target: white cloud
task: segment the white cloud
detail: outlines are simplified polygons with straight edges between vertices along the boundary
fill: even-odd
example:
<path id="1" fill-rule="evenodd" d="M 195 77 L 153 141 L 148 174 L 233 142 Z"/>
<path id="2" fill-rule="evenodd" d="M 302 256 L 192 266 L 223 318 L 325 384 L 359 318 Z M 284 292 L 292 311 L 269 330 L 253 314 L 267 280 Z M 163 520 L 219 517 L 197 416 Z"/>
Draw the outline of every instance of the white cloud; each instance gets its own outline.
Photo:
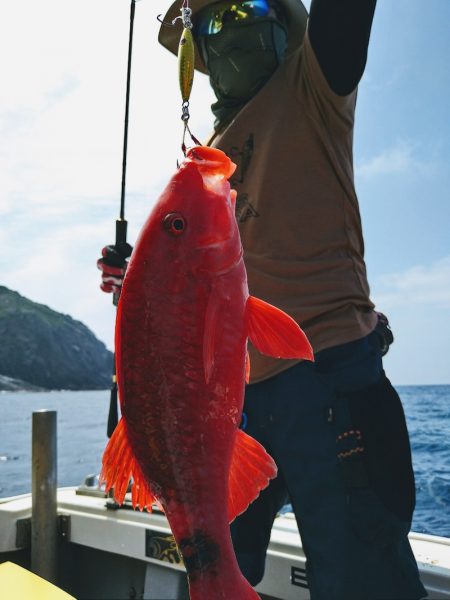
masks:
<path id="1" fill-rule="evenodd" d="M 373 295 L 378 306 L 383 310 L 401 306 L 422 305 L 429 306 L 430 310 L 434 308 L 450 309 L 450 256 L 447 256 L 426 266 L 422 265 L 413 266 L 402 272 L 387 274 L 379 278 L 373 287 Z"/>
<path id="2" fill-rule="evenodd" d="M 111 346 L 112 340 L 112 326 L 111 315 L 107 322 L 102 323 L 101 313 L 106 308 L 107 302 L 106 296 L 99 290 L 100 276 L 95 264 L 100 252 L 99 240 L 104 239 L 106 244 L 110 237 L 111 222 L 103 219 L 92 223 L 69 223 L 58 228 L 48 228 L 42 231 L 40 236 L 23 242 L 21 250 L 14 264 L 8 262 L 2 265 L 2 283 L 33 300 L 47 305 L 60 312 L 66 313 L 82 321 L 97 332 L 99 336 Z"/>
<path id="3" fill-rule="evenodd" d="M 100 275 L 95 265 L 102 246 L 114 241 L 115 221 L 119 213 L 130 3 L 125 0 L 80 0 L 76 3 L 65 0 L 23 0 L 19 3 L 2 2 L 0 6 L 0 55 L 3 91 L 0 97 L 0 173 L 0 203 L 1 283 L 32 299 L 83 321 L 111 347 L 114 317 L 111 297 L 99 291 Z M 159 27 L 156 17 L 167 9 L 167 0 L 151 0 L 136 3 L 131 87 L 127 172 L 126 218 L 129 222 L 129 239 L 132 244 L 141 225 L 176 166 L 182 137 L 181 106 L 176 59 L 157 43 Z M 209 133 L 213 122 L 209 107 L 213 99 L 207 77 L 196 75 L 191 101 L 191 129 L 200 140 Z"/>
<path id="4" fill-rule="evenodd" d="M 413 175 L 418 174 L 421 176 L 432 174 L 436 168 L 432 161 L 425 161 L 418 157 L 419 150 L 417 144 L 410 141 L 400 140 L 393 147 L 385 149 L 383 152 L 361 163 L 356 165 L 355 170 L 356 176 L 360 178 L 372 178 L 385 175 L 398 174 L 409 174 Z"/>
<path id="5" fill-rule="evenodd" d="M 3 29 L 0 36 L 0 55 L 6 58 L 2 72 L 2 96 L 0 100 L 0 129 L 3 143 L 0 152 L 0 169 L 6 176 L 0 180 L 1 211 L 10 210 L 12 193 L 28 205 L 64 202 L 67 198 L 108 196 L 113 197 L 120 191 L 127 52 L 128 47 L 129 3 L 123 0 L 102 0 L 71 3 L 58 0 L 42 0 L 38 6 L 30 0 L 25 0 L 18 5 L 4 3 L 0 9 L 0 20 Z M 130 192 L 143 190 L 156 180 L 167 179 L 180 153 L 182 125 L 180 118 L 181 108 L 176 59 L 159 46 L 157 39 L 159 27 L 156 16 L 165 9 L 167 2 L 153 0 L 136 5 L 130 109 L 128 169 L 128 188 Z M 211 127 L 209 108 L 211 95 L 207 78 L 199 76 L 196 80 L 191 105 L 192 129 L 201 138 Z M 7 23 L 17 23 L 19 27 L 9 28 Z"/>

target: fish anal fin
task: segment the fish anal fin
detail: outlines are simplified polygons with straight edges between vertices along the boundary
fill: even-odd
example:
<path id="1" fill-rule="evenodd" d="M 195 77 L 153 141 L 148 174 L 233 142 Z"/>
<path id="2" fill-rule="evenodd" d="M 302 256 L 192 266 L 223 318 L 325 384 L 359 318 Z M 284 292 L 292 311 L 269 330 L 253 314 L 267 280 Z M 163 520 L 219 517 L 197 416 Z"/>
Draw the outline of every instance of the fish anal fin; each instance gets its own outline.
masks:
<path id="1" fill-rule="evenodd" d="M 155 501 L 155 497 L 147 483 L 140 467 L 134 455 L 127 436 L 126 427 L 123 418 L 121 418 L 108 443 L 102 458 L 102 469 L 100 475 L 100 483 L 105 482 L 105 489 L 106 493 L 113 489 L 114 498 L 118 504 L 122 504 L 129 485 L 130 479 L 133 479 L 132 490 L 132 500 L 133 508 L 139 507 L 141 511 L 145 508 L 151 512 L 152 505 Z"/>
<path id="2" fill-rule="evenodd" d="M 263 354 L 280 358 L 297 358 L 309 360 L 314 360 L 312 347 L 304 332 L 294 320 L 284 312 L 270 304 L 250 295 L 246 305 L 246 312 L 248 336 L 255 347 Z"/>
<path id="3" fill-rule="evenodd" d="M 241 430 L 237 430 L 235 444 L 232 457 L 229 476 L 228 516 L 230 523 L 237 516 L 246 510 L 250 503 L 254 501 L 260 493 L 277 474 L 277 468 L 273 460 L 260 443 Z"/>
<path id="4" fill-rule="evenodd" d="M 150 487 L 147 483 L 138 462 L 134 459 L 132 470 L 133 483 L 132 484 L 131 495 L 132 505 L 135 510 L 137 506 L 141 512 L 145 507 L 148 512 L 152 512 L 152 505 L 156 503 L 161 510 L 161 506 L 155 497 Z"/>

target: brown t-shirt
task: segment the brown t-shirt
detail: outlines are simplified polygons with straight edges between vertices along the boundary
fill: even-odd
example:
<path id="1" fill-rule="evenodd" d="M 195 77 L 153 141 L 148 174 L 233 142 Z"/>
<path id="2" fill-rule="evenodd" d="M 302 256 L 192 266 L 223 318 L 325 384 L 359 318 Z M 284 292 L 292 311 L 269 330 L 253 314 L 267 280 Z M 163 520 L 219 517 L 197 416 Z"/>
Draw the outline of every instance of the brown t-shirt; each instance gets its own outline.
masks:
<path id="1" fill-rule="evenodd" d="M 364 247 L 358 203 L 354 186 L 352 147 L 356 92 L 344 97 L 335 94 L 325 80 L 306 33 L 303 45 L 283 63 L 256 96 L 247 103 L 225 130 L 212 138 L 210 144 L 225 151 L 238 166 L 230 184 L 237 190 L 237 214 L 243 246 L 250 293 L 286 311 L 302 326 L 309 338 L 315 352 L 361 338 L 373 330 L 377 321 L 370 298 L 364 259 Z M 251 383 L 261 381 L 276 374 L 298 362 L 263 356 L 250 345 Z"/>

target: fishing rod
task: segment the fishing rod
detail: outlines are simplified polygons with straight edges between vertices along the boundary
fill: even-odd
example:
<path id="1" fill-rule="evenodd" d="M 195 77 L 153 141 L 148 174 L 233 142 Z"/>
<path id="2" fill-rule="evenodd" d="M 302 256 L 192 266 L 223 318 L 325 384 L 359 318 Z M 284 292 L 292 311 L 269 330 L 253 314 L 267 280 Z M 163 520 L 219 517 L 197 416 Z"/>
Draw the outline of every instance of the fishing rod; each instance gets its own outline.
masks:
<path id="1" fill-rule="evenodd" d="M 136 0 L 131 0 L 130 15 L 130 22 L 127 69 L 126 96 L 125 108 L 124 129 L 123 151 L 122 168 L 121 194 L 120 209 L 120 215 L 116 222 L 116 243 L 126 243 L 127 225 L 125 218 L 125 201 L 126 179 L 127 154 L 128 136 L 129 108 L 130 89 L 132 51 L 135 9 Z M 117 306 L 118 297 L 113 303 Z"/>
<path id="2" fill-rule="evenodd" d="M 180 39 L 178 57 L 179 83 L 182 100 L 182 117 L 183 125 L 182 152 L 186 155 L 185 137 L 187 132 L 196 145 L 201 144 L 190 130 L 188 123 L 190 117 L 189 108 L 189 100 L 192 88 L 194 75 L 194 42 L 192 34 L 192 23 L 191 19 L 192 11 L 189 5 L 189 0 L 182 0 L 180 11 L 181 15 L 169 24 L 161 22 L 165 25 L 174 26 L 176 21 L 181 20 L 183 29 Z M 127 223 L 125 216 L 126 167 L 128 134 L 129 107 L 131 67 L 135 5 L 139 0 L 131 0 L 127 76 L 125 113 L 122 174 L 120 215 L 116 222 L 116 246 L 126 244 L 127 230 Z M 107 428 L 107 437 L 111 437 L 118 423 L 118 395 L 115 354 L 114 359 L 111 392 Z M 114 306 L 118 304 L 120 293 L 114 293 L 113 298 Z"/>
<path id="3" fill-rule="evenodd" d="M 115 246 L 125 245 L 127 241 L 127 221 L 125 217 L 126 168 L 127 164 L 128 129 L 131 70 L 135 6 L 138 0 L 131 0 L 130 13 L 130 20 L 127 69 L 126 94 L 124 128 L 121 193 L 119 218 L 116 221 L 116 229 Z M 114 353 L 113 362 L 112 384 L 111 388 L 110 403 L 107 426 L 107 437 L 111 437 L 118 423 L 118 394 L 116 374 L 116 362 Z M 113 304 L 117 307 L 119 299 L 120 292 L 113 293 Z"/>

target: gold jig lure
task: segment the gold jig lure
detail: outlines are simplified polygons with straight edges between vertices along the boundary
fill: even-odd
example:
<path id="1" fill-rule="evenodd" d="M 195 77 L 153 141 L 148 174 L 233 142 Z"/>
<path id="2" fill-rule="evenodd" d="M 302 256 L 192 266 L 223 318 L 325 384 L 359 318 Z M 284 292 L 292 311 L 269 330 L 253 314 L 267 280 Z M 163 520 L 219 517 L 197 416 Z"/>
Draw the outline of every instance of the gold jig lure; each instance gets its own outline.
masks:
<path id="1" fill-rule="evenodd" d="M 194 49 L 194 41 L 191 29 L 187 27 L 184 27 L 180 40 L 178 54 L 179 84 L 183 103 L 188 103 L 193 85 L 194 73 L 195 56 Z"/>
<path id="2" fill-rule="evenodd" d="M 181 18 L 183 25 L 183 31 L 180 40 L 178 52 L 179 83 L 182 99 L 182 114 L 181 118 L 184 124 L 182 143 L 182 152 L 186 155 L 185 135 L 187 131 L 195 144 L 200 145 L 200 143 L 193 135 L 189 128 L 188 123 L 190 117 L 189 110 L 189 100 L 193 84 L 195 63 L 195 56 L 194 41 L 192 33 L 192 24 L 191 20 L 192 10 L 190 9 L 188 0 L 184 0 L 181 10 Z"/>
<path id="3" fill-rule="evenodd" d="M 189 0 L 184 0 L 180 10 L 181 16 L 176 17 L 171 24 L 163 22 L 158 15 L 158 19 L 162 24 L 173 27 L 179 19 L 182 21 L 183 27 L 178 50 L 178 63 L 179 85 L 182 98 L 182 113 L 181 118 L 184 124 L 182 143 L 182 150 L 185 156 L 186 154 L 185 136 L 187 131 L 196 145 L 202 145 L 189 129 L 188 122 L 190 118 L 189 107 L 189 100 L 193 85 L 195 62 L 195 54 L 194 39 L 192 33 L 192 23 L 191 19 L 192 11 L 189 6 Z"/>

